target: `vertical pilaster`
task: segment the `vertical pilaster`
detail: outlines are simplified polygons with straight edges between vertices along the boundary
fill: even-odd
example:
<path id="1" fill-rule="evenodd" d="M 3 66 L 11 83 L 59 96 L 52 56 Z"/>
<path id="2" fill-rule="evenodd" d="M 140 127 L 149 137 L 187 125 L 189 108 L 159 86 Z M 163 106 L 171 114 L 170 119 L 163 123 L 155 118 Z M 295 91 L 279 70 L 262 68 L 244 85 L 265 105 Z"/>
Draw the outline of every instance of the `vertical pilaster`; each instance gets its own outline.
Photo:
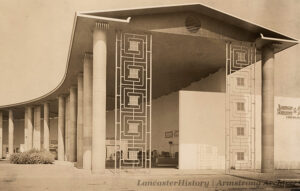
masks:
<path id="1" fill-rule="evenodd" d="M 274 51 L 273 47 L 269 46 L 265 46 L 262 50 L 262 168 L 262 172 L 274 172 Z"/>
<path id="2" fill-rule="evenodd" d="M 27 108 L 26 106 L 26 123 L 25 123 L 27 127 L 26 126 L 27 131 L 26 136 L 27 142 L 26 146 L 26 150 L 31 150 L 33 146 L 33 130 L 32 113 L 32 108 L 28 106 Z"/>
<path id="3" fill-rule="evenodd" d="M 4 158 L 3 157 L 3 114 L 0 110 L 0 159 Z"/>
<path id="4" fill-rule="evenodd" d="M 92 111 L 92 93 L 93 93 L 92 89 L 93 87 L 92 83 L 93 78 L 92 73 L 93 75 L 92 60 L 92 54 L 90 54 L 86 53 L 84 58 L 83 69 L 83 168 L 86 169 L 91 170 L 91 161 L 92 153 L 91 155 L 92 145 L 92 116 L 93 118 Z"/>
<path id="5" fill-rule="evenodd" d="M 76 161 L 76 137 L 77 131 L 76 133 L 77 113 L 77 95 L 76 91 L 77 91 L 76 87 L 71 87 L 70 89 L 70 93 L 69 112 L 69 161 L 74 162 Z"/>
<path id="6" fill-rule="evenodd" d="M 61 94 L 58 99 L 58 160 L 63 161 L 64 161 L 64 152 L 65 154 L 64 142 L 65 124 L 65 99 Z"/>
<path id="7" fill-rule="evenodd" d="M 8 139 L 9 155 L 10 155 L 14 153 L 14 125 L 13 110 L 11 109 L 9 110 L 8 123 Z"/>
<path id="8" fill-rule="evenodd" d="M 93 123 L 92 133 L 93 131 L 92 140 L 92 172 L 97 173 L 104 173 L 105 167 L 105 163 L 106 149 L 105 145 L 106 137 L 106 77 L 107 55 L 107 31 L 110 26 L 106 23 L 96 23 L 96 25 L 93 34 L 93 119 Z"/>
<path id="9" fill-rule="evenodd" d="M 27 150 L 28 145 L 27 147 L 28 144 L 28 132 L 27 117 L 27 111 L 25 107 L 24 118 L 24 148 L 26 152 Z"/>
<path id="10" fill-rule="evenodd" d="M 69 138 L 69 104 L 70 98 L 68 94 L 65 98 L 65 160 L 68 161 L 69 161 L 69 143 L 70 145 Z"/>
<path id="11" fill-rule="evenodd" d="M 40 150 L 41 148 L 41 107 L 39 106 L 35 106 L 34 109 L 34 121 L 33 138 L 33 148 Z"/>
<path id="12" fill-rule="evenodd" d="M 44 103 L 44 116 L 43 121 L 44 127 L 43 125 L 44 131 L 44 141 L 43 148 L 48 151 L 49 151 L 50 134 L 49 113 L 49 103 Z"/>
<path id="13" fill-rule="evenodd" d="M 83 168 L 83 140 L 82 142 L 83 134 L 83 75 L 84 74 L 80 73 L 77 78 L 77 164 L 77 168 Z"/>

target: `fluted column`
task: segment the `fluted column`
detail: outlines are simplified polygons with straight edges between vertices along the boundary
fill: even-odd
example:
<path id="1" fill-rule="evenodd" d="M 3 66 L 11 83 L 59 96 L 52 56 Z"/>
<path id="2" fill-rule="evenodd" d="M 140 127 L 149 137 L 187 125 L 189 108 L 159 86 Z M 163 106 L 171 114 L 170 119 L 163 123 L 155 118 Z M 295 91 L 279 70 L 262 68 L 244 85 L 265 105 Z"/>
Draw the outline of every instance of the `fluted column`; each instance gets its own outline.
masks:
<path id="1" fill-rule="evenodd" d="M 40 150 L 41 148 L 41 108 L 40 106 L 36 106 L 35 108 L 34 106 L 34 121 L 33 138 L 33 148 Z"/>
<path id="2" fill-rule="evenodd" d="M 69 112 L 69 161 L 74 162 L 76 161 L 76 138 L 77 131 L 76 133 L 77 119 L 77 90 L 74 86 L 70 88 L 70 93 Z"/>
<path id="3" fill-rule="evenodd" d="M 65 129 L 65 99 L 61 94 L 58 99 L 58 160 L 63 161 L 64 161 L 65 147 L 64 137 Z"/>
<path id="4" fill-rule="evenodd" d="M 265 46 L 262 50 L 262 168 L 262 172 L 274 172 L 274 51 L 273 47 L 269 46 Z"/>
<path id="5" fill-rule="evenodd" d="M 27 108 L 26 106 L 26 120 L 25 118 L 26 122 L 25 124 L 26 126 L 26 133 L 25 137 L 26 141 L 26 150 L 28 150 L 32 149 L 33 145 L 33 130 L 32 113 L 32 108 L 28 106 Z"/>
<path id="6" fill-rule="evenodd" d="M 3 157 L 3 114 L 0 110 L 0 159 L 4 158 Z"/>
<path id="7" fill-rule="evenodd" d="M 49 118 L 49 103 L 44 103 L 44 116 L 43 121 L 44 127 L 43 125 L 44 131 L 44 142 L 43 147 L 45 150 L 49 151 L 50 135 L 50 126 L 49 121 L 50 123 Z"/>
<path id="8" fill-rule="evenodd" d="M 86 169 L 91 170 L 91 159 L 92 135 L 92 106 L 93 108 L 92 101 L 92 88 L 93 88 L 92 84 L 93 84 L 92 80 L 93 80 L 92 76 L 93 72 L 92 63 L 92 54 L 91 54 L 86 53 L 85 56 L 83 66 L 83 90 L 84 88 L 83 95 L 83 106 L 84 104 L 83 111 L 83 120 L 84 124 L 83 131 L 83 168 Z"/>
<path id="9" fill-rule="evenodd" d="M 14 123 L 13 112 L 10 108 L 9 112 L 8 123 L 8 139 L 9 155 L 10 155 L 14 153 Z"/>
<path id="10" fill-rule="evenodd" d="M 93 126 L 92 133 L 93 131 L 92 140 L 92 172 L 97 173 L 104 173 L 105 168 L 106 146 L 105 148 L 106 134 L 106 77 L 107 55 L 107 31 L 110 26 L 106 23 L 96 23 L 96 25 L 93 34 Z"/>
<path id="11" fill-rule="evenodd" d="M 77 78 L 77 165 L 76 163 L 77 168 L 83 168 L 83 144 L 82 137 L 83 139 L 83 75 L 84 74 L 80 73 Z"/>

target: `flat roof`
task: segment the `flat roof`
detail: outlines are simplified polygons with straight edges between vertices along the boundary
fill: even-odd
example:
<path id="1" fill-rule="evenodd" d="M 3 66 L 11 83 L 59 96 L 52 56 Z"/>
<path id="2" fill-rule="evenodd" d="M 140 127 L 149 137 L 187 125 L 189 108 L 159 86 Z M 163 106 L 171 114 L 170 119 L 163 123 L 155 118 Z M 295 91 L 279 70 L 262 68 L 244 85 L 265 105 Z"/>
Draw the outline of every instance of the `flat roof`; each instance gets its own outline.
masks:
<path id="1" fill-rule="evenodd" d="M 124 22 L 130 17 L 143 15 L 168 13 L 185 12 L 197 12 L 205 15 L 225 22 L 231 25 L 236 26 L 251 32 L 260 34 L 261 32 L 265 36 L 282 39 L 294 41 L 299 42 L 294 38 L 288 36 L 274 30 L 272 30 L 254 23 L 237 17 L 214 8 L 198 3 L 191 3 L 187 4 L 183 4 L 169 5 L 160 6 L 144 7 L 124 9 L 107 10 L 91 11 L 85 12 L 87 11 L 78 12 L 79 17 L 84 15 L 93 17 L 94 16 L 105 20 L 117 22 Z"/>

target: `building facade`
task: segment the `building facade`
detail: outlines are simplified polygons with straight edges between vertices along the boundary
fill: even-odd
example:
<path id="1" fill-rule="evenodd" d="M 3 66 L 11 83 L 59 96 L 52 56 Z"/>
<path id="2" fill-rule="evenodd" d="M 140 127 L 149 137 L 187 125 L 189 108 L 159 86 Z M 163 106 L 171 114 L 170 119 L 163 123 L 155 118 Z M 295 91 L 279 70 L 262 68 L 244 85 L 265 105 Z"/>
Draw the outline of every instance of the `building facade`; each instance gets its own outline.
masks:
<path id="1" fill-rule="evenodd" d="M 182 5 L 122 10 L 76 13 L 65 76 L 62 82 L 51 92 L 39 98 L 25 102 L 1 107 L 0 120 L 0 157 L 6 157 L 15 152 L 22 152 L 33 148 L 51 150 L 57 155 L 57 160 L 75 162 L 77 167 L 90 170 L 96 173 L 102 173 L 107 168 L 121 169 L 126 168 L 147 168 L 172 166 L 183 169 L 259 169 L 263 172 L 271 172 L 280 165 L 300 168 L 300 158 L 294 157 L 293 161 L 281 160 L 276 164 L 276 154 L 273 149 L 276 144 L 276 126 L 274 122 L 283 116 L 297 119 L 293 106 L 279 104 L 277 115 L 274 114 L 277 102 L 274 97 L 274 55 L 298 43 L 295 39 L 199 4 Z"/>

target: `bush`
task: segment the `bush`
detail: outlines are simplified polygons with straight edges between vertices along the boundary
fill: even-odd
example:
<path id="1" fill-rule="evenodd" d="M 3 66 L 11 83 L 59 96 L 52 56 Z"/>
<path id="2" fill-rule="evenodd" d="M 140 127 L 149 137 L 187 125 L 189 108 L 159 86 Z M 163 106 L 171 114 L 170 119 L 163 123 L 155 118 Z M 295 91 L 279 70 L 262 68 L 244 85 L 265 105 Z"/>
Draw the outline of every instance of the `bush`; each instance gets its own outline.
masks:
<path id="1" fill-rule="evenodd" d="M 10 156 L 10 163 L 17 164 L 51 164 L 54 162 L 54 158 L 53 154 L 48 151 L 44 150 L 38 151 L 40 150 L 33 149 L 28 151 L 20 153 L 15 153 Z"/>

